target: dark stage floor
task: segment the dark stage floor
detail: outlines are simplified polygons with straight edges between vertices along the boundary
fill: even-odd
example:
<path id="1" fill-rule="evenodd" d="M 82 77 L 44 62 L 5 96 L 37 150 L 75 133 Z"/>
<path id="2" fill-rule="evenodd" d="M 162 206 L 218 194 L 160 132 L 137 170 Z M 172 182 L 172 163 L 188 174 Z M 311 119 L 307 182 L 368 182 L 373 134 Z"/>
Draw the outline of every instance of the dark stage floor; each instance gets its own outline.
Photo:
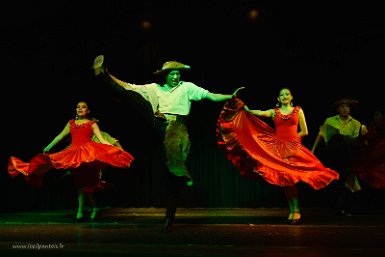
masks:
<path id="1" fill-rule="evenodd" d="M 82 256 L 126 256 L 149 257 L 156 256 L 205 257 L 209 256 L 216 257 L 253 256 L 270 257 L 302 256 L 307 257 L 377 256 L 385 254 L 385 213 L 357 214 L 350 217 L 337 216 L 328 209 L 303 209 L 302 214 L 302 222 L 298 225 L 286 225 L 287 209 L 207 209 L 187 208 L 179 209 L 174 231 L 169 234 L 160 234 L 160 224 L 162 223 L 164 210 L 156 208 L 107 208 L 101 211 L 98 221 L 79 223 L 74 222 L 74 210 L 7 213 L 1 213 L 0 226 L 0 251 L 3 256 L 69 256 L 82 254 Z"/>

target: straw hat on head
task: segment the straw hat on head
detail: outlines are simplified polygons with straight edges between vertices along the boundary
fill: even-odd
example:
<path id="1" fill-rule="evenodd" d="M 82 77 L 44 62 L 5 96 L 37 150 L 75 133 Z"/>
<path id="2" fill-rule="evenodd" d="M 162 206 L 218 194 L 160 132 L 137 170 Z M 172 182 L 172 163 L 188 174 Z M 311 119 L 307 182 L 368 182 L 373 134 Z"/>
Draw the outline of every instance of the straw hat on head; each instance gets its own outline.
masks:
<path id="1" fill-rule="evenodd" d="M 154 72 L 152 73 L 155 74 L 160 74 L 166 72 L 164 71 L 175 70 L 189 70 L 192 68 L 188 65 L 186 65 L 176 61 L 169 61 L 164 63 L 161 69 Z"/>
<path id="2" fill-rule="evenodd" d="M 338 108 L 340 105 L 345 104 L 349 105 L 350 107 L 354 107 L 358 105 L 358 101 L 354 99 L 350 98 L 343 98 L 339 100 L 334 102 L 333 105 L 334 108 Z"/>

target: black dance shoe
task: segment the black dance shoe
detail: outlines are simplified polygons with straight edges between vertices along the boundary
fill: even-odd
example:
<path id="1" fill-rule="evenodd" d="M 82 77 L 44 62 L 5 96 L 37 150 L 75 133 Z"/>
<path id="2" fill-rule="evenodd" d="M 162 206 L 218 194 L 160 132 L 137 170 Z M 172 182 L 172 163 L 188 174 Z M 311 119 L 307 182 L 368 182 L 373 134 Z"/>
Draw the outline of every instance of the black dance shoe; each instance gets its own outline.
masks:
<path id="1" fill-rule="evenodd" d="M 348 212 L 343 209 L 340 210 L 336 212 L 338 213 L 335 213 L 339 216 L 350 217 L 352 216 L 352 214 Z"/>

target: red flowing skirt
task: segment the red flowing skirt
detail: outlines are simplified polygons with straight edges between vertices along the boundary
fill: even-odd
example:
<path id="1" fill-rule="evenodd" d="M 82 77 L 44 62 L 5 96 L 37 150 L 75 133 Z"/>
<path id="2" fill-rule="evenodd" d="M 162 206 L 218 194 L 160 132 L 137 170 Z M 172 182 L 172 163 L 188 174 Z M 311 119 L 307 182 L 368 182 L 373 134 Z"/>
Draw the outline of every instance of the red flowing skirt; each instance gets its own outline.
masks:
<path id="1" fill-rule="evenodd" d="M 284 140 L 276 135 L 274 129 L 265 122 L 244 110 L 244 104 L 240 99 L 236 98 L 226 102 L 219 116 L 217 123 L 217 134 L 219 146 L 224 150 L 227 157 L 240 172 L 242 176 L 254 178 L 263 178 L 269 183 L 279 186 L 292 186 L 301 181 L 308 184 L 314 189 L 318 190 L 326 186 L 339 178 L 339 174 L 335 171 L 324 166 L 311 151 L 302 145 L 298 135 L 291 140 Z"/>

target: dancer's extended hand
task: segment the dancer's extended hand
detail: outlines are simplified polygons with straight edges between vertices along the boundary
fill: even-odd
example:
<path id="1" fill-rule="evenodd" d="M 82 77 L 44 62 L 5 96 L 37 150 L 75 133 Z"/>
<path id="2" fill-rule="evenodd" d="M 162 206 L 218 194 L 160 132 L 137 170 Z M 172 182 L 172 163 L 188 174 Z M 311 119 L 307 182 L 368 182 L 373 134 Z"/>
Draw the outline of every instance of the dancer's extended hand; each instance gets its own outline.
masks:
<path id="1" fill-rule="evenodd" d="M 240 87 L 236 89 L 232 95 L 234 97 L 238 97 L 240 93 L 241 90 L 245 89 L 245 87 Z"/>

